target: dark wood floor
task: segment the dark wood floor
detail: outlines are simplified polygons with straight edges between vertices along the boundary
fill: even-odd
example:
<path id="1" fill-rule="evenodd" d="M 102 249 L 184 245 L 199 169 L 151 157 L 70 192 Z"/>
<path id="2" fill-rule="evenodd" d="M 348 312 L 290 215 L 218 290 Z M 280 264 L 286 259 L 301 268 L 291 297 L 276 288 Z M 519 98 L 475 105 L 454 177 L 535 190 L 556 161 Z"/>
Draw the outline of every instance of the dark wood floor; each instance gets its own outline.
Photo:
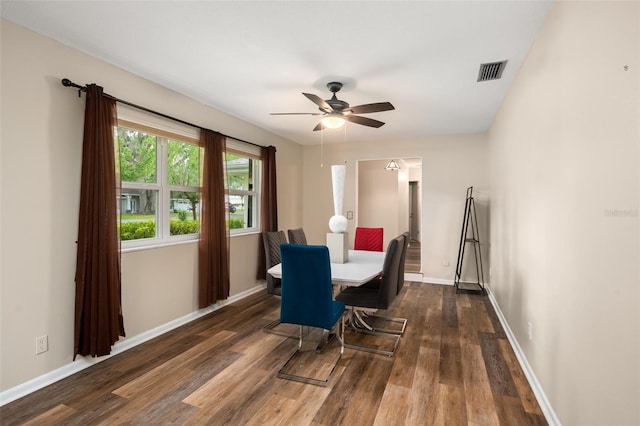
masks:
<path id="1" fill-rule="evenodd" d="M 265 424 L 336 425 L 431 425 L 542 425 L 546 422 L 487 297 L 473 294 L 455 294 L 454 287 L 407 282 L 389 313 L 408 318 L 408 325 L 394 358 L 346 349 L 330 385 L 326 388 L 279 379 L 275 374 L 298 345 L 296 340 L 263 332 L 261 328 L 278 315 L 279 299 L 262 293 L 252 296 L 167 333 L 3 407 L 0 413 L 1 425 L 35 424 L 104 425 L 125 424 L 162 425 L 166 424 L 217 425 Z"/>
<path id="2" fill-rule="evenodd" d="M 421 247 L 420 243 L 412 239 L 408 247 L 407 252 L 405 259 L 405 273 L 419 273 L 421 270 L 421 255 L 420 251 Z"/>

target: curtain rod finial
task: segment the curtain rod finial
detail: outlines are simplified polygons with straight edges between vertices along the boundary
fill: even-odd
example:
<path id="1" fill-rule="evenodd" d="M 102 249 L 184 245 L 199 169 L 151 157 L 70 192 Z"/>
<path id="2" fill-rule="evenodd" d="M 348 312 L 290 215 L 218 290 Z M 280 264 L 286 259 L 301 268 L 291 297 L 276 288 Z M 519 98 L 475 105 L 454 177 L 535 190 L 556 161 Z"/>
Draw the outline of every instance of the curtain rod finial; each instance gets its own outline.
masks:
<path id="1" fill-rule="evenodd" d="M 66 78 L 65 78 L 61 80 L 61 84 L 66 87 L 73 87 L 78 89 L 78 97 L 81 97 L 81 92 L 87 90 L 85 86 L 82 86 L 75 83 Z"/>

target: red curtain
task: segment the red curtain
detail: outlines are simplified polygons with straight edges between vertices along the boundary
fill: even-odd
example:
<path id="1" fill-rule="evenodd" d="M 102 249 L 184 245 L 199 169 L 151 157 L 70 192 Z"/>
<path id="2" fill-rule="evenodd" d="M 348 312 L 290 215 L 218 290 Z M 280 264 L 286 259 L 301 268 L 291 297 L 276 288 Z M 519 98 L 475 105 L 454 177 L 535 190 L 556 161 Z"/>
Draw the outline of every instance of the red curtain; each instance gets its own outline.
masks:
<path id="1" fill-rule="evenodd" d="M 202 178 L 200 235 L 199 244 L 199 307 L 204 308 L 220 300 L 228 298 L 230 286 L 229 269 L 229 231 L 227 225 L 229 213 L 226 207 L 224 154 L 226 150 L 226 138 L 221 134 L 209 130 L 201 129 L 200 147 L 204 149 L 204 158 Z"/>
<path id="2" fill-rule="evenodd" d="M 271 232 L 278 231 L 277 203 L 276 166 L 276 148 L 273 146 L 261 147 L 262 175 L 261 212 L 261 232 Z M 266 279 L 266 262 L 264 248 L 261 240 L 259 244 L 257 279 Z"/>
<path id="3" fill-rule="evenodd" d="M 77 252 L 74 342 L 74 360 L 77 355 L 101 356 L 110 354 L 111 347 L 124 333 L 121 300 L 120 241 L 117 224 L 120 189 L 120 180 L 116 173 L 115 163 L 117 144 L 114 148 L 114 131 L 117 121 L 115 100 L 104 96 L 102 87 L 93 84 L 87 86 L 84 129 Z"/>

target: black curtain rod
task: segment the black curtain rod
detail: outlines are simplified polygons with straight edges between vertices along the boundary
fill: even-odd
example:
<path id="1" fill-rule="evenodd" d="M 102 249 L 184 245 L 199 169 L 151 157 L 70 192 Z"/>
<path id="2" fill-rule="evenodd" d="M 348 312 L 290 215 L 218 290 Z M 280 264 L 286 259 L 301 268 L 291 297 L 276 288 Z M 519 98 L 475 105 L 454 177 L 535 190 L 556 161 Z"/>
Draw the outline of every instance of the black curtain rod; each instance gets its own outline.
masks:
<path id="1" fill-rule="evenodd" d="M 183 120 L 149 109 L 115 97 L 103 92 L 103 96 L 114 100 L 120 103 L 140 110 L 160 116 L 164 118 L 172 120 L 188 126 L 200 129 L 205 129 L 202 127 Z M 66 87 L 78 88 L 78 96 L 80 97 L 81 92 L 86 92 L 87 90 L 86 86 L 82 86 L 75 83 L 66 78 L 61 80 L 61 84 Z M 264 146 L 221 133 L 225 137 L 233 139 L 258 147 L 263 148 Z"/>

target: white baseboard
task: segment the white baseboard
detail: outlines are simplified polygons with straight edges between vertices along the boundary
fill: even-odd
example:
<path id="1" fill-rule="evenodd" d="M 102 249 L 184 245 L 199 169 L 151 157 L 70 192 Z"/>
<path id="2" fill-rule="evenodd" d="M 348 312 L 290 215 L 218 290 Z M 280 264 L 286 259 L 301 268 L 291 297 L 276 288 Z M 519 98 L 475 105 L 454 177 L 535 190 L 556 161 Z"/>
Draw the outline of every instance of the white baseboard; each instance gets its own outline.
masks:
<path id="1" fill-rule="evenodd" d="M 423 275 L 420 273 L 406 273 L 406 271 L 404 275 L 405 281 L 422 282 L 423 280 Z"/>
<path id="2" fill-rule="evenodd" d="M 427 283 L 435 284 L 448 285 L 454 285 L 454 280 L 438 278 L 424 277 L 423 278 L 422 282 Z"/>
<path id="3" fill-rule="evenodd" d="M 195 320 L 228 305 L 265 289 L 265 285 L 263 284 L 229 297 L 228 299 L 220 301 L 206 308 L 193 312 L 147 331 L 138 335 L 116 342 L 113 347 L 110 355 L 95 358 L 89 357 L 81 357 L 70 363 L 59 368 L 14 387 L 0 393 L 0 406 L 2 406 L 85 369 L 154 338 L 180 326 Z"/>
<path id="4" fill-rule="evenodd" d="M 525 356 L 523 351 L 508 324 L 497 302 L 490 289 L 487 288 L 488 297 L 494 309 L 512 347 L 523 371 L 530 385 L 548 423 L 552 426 L 556 425 L 560 426 L 561 424 L 534 373 Z"/>

